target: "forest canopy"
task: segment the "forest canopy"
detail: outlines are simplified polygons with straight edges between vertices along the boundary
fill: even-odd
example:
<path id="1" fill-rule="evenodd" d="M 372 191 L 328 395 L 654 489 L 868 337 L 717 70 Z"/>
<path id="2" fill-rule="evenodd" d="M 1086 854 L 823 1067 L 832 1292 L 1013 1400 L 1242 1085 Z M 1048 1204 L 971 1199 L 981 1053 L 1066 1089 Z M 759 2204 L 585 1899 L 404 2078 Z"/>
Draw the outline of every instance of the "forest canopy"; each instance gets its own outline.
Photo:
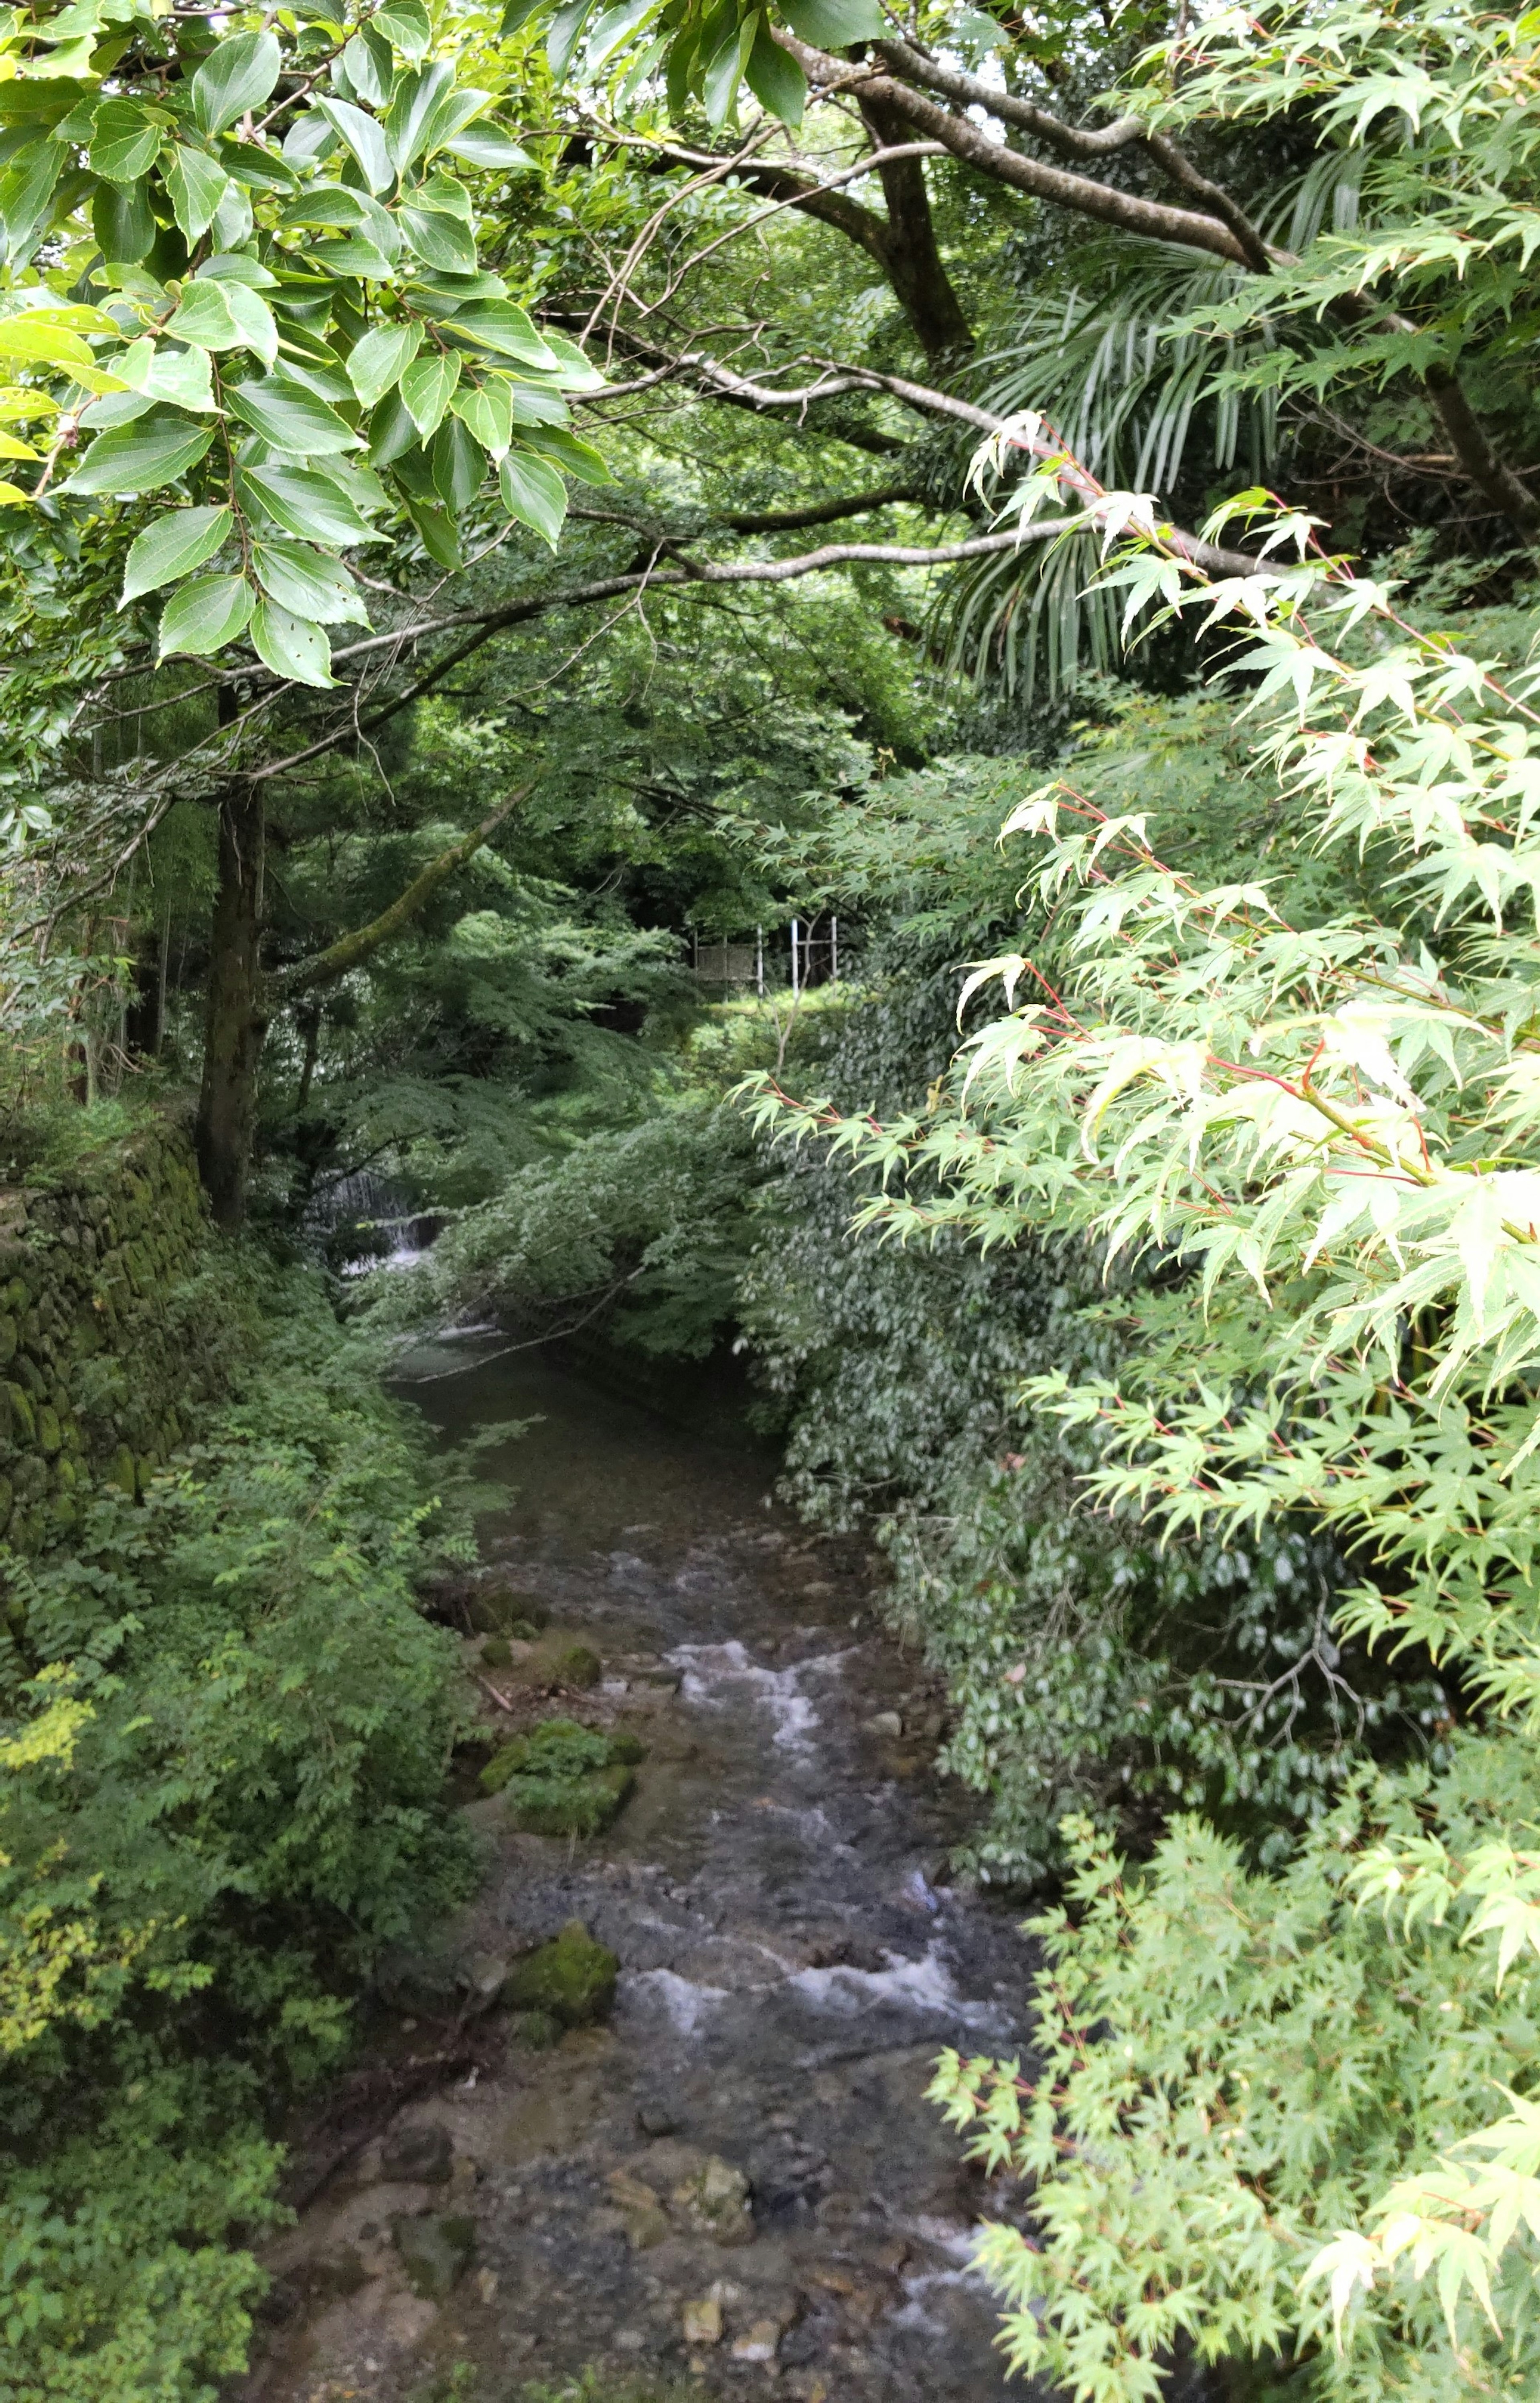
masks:
<path id="1" fill-rule="evenodd" d="M 432 1218 L 437 1242 L 408 1272 L 349 1287 L 376 1341 L 447 1315 L 515 1313 L 648 1357 L 746 1362 L 798 1507 L 882 1544 L 893 1624 L 924 1648 L 950 1694 L 944 1768 L 980 1798 L 967 1866 L 1021 1896 L 1046 1951 L 1025 2062 L 947 2057 L 936 2092 L 1004 2197 L 985 2257 L 1010 2359 L 1080 2403 L 1143 2403 L 1195 2360 L 1236 2396 L 1408 2403 L 1533 2392 L 1540 2259 L 1540 19 L 1462 5 L 880 6 L 880 0 L 517 0 L 221 11 L 70 0 L 0 25 L 0 1128 L 18 1185 L 53 1174 L 85 1127 L 160 1112 L 192 1130 L 248 1313 L 314 1324 L 299 1287 L 251 1261 L 332 1242 L 331 1267 L 391 1247 L 360 1215 Z M 208 1893 L 168 1952 L 159 1992 L 201 1992 L 205 1969 L 244 2033 L 205 2092 L 173 2013 L 132 2041 L 12 1947 L 7 2109 L 26 2135 L 39 2229 L 96 2184 L 159 2191 L 117 2104 L 98 2142 L 63 2100 L 81 2075 L 126 2091 L 135 2042 L 150 2044 L 166 2125 L 205 2164 L 198 2250 L 129 2264 L 117 2353 L 97 2354 L 95 2237 L 21 2248 L 20 2398 L 85 2392 L 104 2403 L 207 2393 L 244 2342 L 210 2132 L 237 2096 L 248 2225 L 272 2164 L 250 2096 L 288 2053 L 297 2078 L 336 2053 L 345 2001 L 321 1990 L 326 1924 L 350 1880 L 366 1975 L 415 1883 L 441 1897 L 465 1859 L 435 1814 L 432 1765 L 449 1737 L 435 1638 L 412 1614 L 424 1541 L 354 1464 L 384 1444 L 415 1495 L 424 1473 L 400 1424 L 346 1400 L 341 1350 L 307 1380 L 283 1345 L 234 1385 L 212 1453 L 146 1533 L 119 1506 L 23 1547 L 26 1494 L 8 1523 L 2 1870 L 22 1901 L 84 1851 L 130 1902 L 161 1873 L 114 1831 L 102 1747 L 144 1690 L 181 1693 L 199 1644 L 235 1639 L 204 1549 L 242 1551 L 255 1507 L 248 1442 L 308 1527 L 309 1495 L 345 1488 L 332 1543 L 298 1552 L 393 1631 L 372 1667 L 358 1770 L 333 1816 L 387 1797 L 411 1828 L 395 1857 L 355 1862 L 342 1837 L 265 1979 L 245 1918 L 213 1900 L 227 1856 L 258 1884 L 272 1869 L 228 1795 L 204 1799 Z M 61 1701 L 98 1690 L 108 1638 L 58 1598 L 90 1546 L 96 1589 L 123 1600 L 123 1694 L 92 1732 Z M 185 2299 L 175 2359 L 154 2369 L 146 2327 L 169 2278 Z M 317 1633 L 276 1603 L 264 1642 Z M 133 1596 L 168 1611 L 163 1645 L 146 1641 Z"/>

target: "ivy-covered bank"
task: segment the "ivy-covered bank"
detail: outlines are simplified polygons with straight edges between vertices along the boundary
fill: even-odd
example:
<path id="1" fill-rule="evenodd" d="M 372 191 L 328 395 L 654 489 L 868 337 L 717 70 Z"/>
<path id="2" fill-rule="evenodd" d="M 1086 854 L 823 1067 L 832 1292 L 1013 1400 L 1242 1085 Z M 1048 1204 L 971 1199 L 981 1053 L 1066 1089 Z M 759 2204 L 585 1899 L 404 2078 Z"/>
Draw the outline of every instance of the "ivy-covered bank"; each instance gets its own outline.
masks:
<path id="1" fill-rule="evenodd" d="M 419 1611 L 413 1585 L 443 1541 L 418 1422 L 382 1396 L 368 1354 L 340 1330 L 320 1281 L 208 1235 L 181 1141 L 153 1124 L 34 1185 L 13 1213 L 7 1255 L 13 1514 L 0 1562 L 8 1601 L 0 1678 L 0 2403 L 124 2403 L 201 2396 L 242 2363 L 259 2280 L 247 2245 L 275 2215 L 274 2111 L 346 2050 L 357 1996 L 381 1949 L 460 1896 L 472 1870 L 467 1840 L 441 1797 L 459 1710 L 451 1640 Z"/>
<path id="2" fill-rule="evenodd" d="M 31 1558 L 77 1529 L 92 1488 L 106 1479 L 132 1498 L 183 1441 L 220 1381 L 221 1313 L 215 1291 L 190 1284 L 206 1238 L 206 1214 L 189 1143 L 176 1125 L 150 1118 L 124 1141 L 90 1149 L 62 1168 L 0 1189 L 0 1530 L 11 1551 Z"/>

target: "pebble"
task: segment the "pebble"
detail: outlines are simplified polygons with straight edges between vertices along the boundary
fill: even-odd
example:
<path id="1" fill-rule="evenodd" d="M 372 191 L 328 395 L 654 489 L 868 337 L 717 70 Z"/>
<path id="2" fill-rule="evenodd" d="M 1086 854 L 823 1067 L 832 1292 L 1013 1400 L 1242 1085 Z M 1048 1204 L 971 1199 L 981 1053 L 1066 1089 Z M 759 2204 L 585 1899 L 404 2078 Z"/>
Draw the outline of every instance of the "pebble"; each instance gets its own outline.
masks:
<path id="1" fill-rule="evenodd" d="M 715 2345 L 721 2341 L 723 2331 L 722 2305 L 714 2294 L 685 2303 L 683 2314 L 684 2341 L 688 2345 Z"/>
<path id="2" fill-rule="evenodd" d="M 753 2323 L 747 2332 L 733 2342 L 731 2349 L 732 2359 L 753 2363 L 767 2363 L 774 2360 L 780 2340 L 780 2329 L 775 2320 L 762 2319 Z"/>
<path id="3" fill-rule="evenodd" d="M 893 1711 L 884 1711 L 873 1715 L 862 1722 L 867 1731 L 883 1738 L 894 1740 L 900 1738 L 903 1732 L 903 1722 L 899 1714 Z"/>

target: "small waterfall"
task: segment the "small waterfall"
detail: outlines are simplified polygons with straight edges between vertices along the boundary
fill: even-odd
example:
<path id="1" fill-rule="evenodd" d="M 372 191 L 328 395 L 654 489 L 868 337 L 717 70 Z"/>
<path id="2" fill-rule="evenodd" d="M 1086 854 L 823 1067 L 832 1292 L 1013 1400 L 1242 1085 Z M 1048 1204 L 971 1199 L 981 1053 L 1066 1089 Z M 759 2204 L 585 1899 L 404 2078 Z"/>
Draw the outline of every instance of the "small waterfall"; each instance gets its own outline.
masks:
<path id="1" fill-rule="evenodd" d="M 357 1275 L 381 1266 L 408 1267 L 419 1260 L 443 1227 L 443 1214 L 413 1211 L 408 1195 L 386 1176 L 366 1167 L 317 1186 L 300 1221 L 300 1239 L 308 1251 L 342 1275 Z"/>

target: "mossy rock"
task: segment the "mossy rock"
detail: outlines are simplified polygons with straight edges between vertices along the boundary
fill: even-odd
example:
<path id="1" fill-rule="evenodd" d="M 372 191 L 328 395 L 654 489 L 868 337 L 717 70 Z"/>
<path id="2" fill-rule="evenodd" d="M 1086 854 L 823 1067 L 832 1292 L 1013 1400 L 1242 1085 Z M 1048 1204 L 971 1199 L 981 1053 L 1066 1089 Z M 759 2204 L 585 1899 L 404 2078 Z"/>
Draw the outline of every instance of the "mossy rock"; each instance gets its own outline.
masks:
<path id="1" fill-rule="evenodd" d="M 493 1634 L 509 1634 L 521 1626 L 537 1632 L 548 1623 L 549 1612 L 534 1596 L 508 1588 L 495 1587 L 472 1592 L 465 1605 L 471 1632 Z"/>
<path id="2" fill-rule="evenodd" d="M 487 1638 L 482 1644 L 479 1656 L 484 1665 L 494 1667 L 505 1667 L 510 1664 L 512 1657 L 509 1641 L 506 1636 L 494 1635 Z"/>
<path id="3" fill-rule="evenodd" d="M 549 2011 L 542 2009 L 530 2009 L 514 2012 L 509 2022 L 509 2030 L 515 2040 L 533 2050 L 545 2050 L 553 2048 L 559 2042 L 562 2031 L 560 2022 Z"/>
<path id="4" fill-rule="evenodd" d="M 634 1767 L 646 1758 L 646 1746 L 633 1729 L 622 1729 L 616 1731 L 610 1738 L 609 1755 L 611 1762 Z"/>
<path id="5" fill-rule="evenodd" d="M 507 1639 L 529 1643 L 535 1641 L 540 1631 L 534 1622 L 523 1618 L 517 1618 L 510 1622 L 506 1631 Z"/>
<path id="6" fill-rule="evenodd" d="M 566 2027 L 589 2024 L 606 2016 L 613 2003 L 619 1965 L 617 1956 L 595 1940 L 579 1920 L 569 1921 L 557 1938 L 531 1953 L 512 1970 L 504 1990 L 505 2000 L 516 2010 L 546 2013 Z"/>
<path id="7" fill-rule="evenodd" d="M 576 1780 L 551 1779 L 515 1775 L 504 1788 L 510 1819 L 520 1832 L 554 1837 L 591 1838 L 602 1832 L 616 1816 L 634 1785 L 634 1771 L 621 1763 Z"/>
<path id="8" fill-rule="evenodd" d="M 599 1655 L 589 1646 L 581 1644 L 574 1644 L 554 1655 L 550 1664 L 553 1677 L 562 1686 L 578 1690 L 590 1689 L 599 1683 L 602 1675 L 602 1662 Z"/>

